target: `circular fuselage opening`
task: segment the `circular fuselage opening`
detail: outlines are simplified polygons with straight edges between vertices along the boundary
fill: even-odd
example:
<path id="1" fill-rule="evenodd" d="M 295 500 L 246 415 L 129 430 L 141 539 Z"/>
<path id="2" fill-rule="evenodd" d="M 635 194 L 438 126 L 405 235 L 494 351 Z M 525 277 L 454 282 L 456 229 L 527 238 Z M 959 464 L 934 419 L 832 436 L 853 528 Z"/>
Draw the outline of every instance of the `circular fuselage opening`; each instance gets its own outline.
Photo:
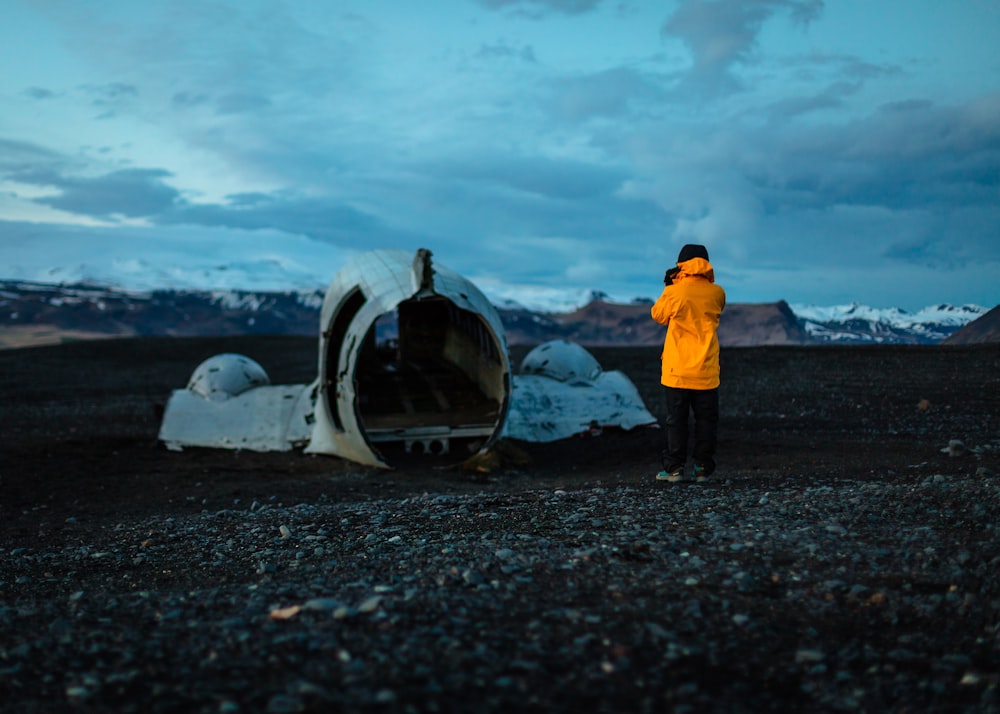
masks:
<path id="1" fill-rule="evenodd" d="M 368 332 L 358 354 L 355 375 L 358 420 L 370 442 L 390 464 L 407 457 L 467 458 L 492 439 L 501 425 L 509 390 L 507 359 L 482 316 L 459 308 L 444 297 L 405 300 L 396 310 L 381 316 Z"/>

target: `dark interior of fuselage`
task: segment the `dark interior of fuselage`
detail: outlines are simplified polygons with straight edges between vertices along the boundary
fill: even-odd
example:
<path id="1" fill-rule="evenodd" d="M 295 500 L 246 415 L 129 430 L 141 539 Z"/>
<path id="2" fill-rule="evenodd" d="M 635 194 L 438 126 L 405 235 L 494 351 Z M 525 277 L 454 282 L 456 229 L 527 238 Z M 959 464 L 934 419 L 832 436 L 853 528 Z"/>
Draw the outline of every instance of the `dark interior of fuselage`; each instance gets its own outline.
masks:
<path id="1" fill-rule="evenodd" d="M 359 416 L 371 439 L 385 441 L 395 434 L 401 438 L 429 427 L 478 428 L 488 434 L 497 423 L 509 380 L 494 335 L 480 315 L 459 308 L 443 297 L 405 300 L 394 312 L 382 316 L 369 331 L 360 351 L 355 370 Z"/>

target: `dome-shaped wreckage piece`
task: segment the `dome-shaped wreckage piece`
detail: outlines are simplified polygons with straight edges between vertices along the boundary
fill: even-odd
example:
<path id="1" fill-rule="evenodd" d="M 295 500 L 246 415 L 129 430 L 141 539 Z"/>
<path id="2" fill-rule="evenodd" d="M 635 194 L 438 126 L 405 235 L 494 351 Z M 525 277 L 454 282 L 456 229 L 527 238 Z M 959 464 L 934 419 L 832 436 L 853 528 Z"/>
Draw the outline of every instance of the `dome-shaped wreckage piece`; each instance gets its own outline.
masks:
<path id="1" fill-rule="evenodd" d="M 598 361 L 583 346 L 564 340 L 555 340 L 537 346 L 522 359 L 519 372 L 523 375 L 532 375 L 543 376 L 569 384 L 583 384 L 592 385 L 600 376 L 603 371 Z"/>
<path id="2" fill-rule="evenodd" d="M 236 353 L 224 353 L 208 358 L 194 370 L 186 388 L 207 399 L 216 400 L 228 399 L 254 388 L 270 384 L 270 379 L 262 366 L 250 358 Z"/>
<path id="3" fill-rule="evenodd" d="M 549 442 L 583 434 L 596 434 L 606 427 L 632 428 L 656 423 L 656 419 L 646 408 L 634 384 L 621 371 L 604 371 L 595 357 L 582 346 L 563 340 L 555 340 L 538 345 L 524 357 L 514 383 L 512 403 L 504 433 L 507 437 L 533 442 Z"/>
<path id="4" fill-rule="evenodd" d="M 223 353 L 209 358 L 197 366 L 184 389 L 174 391 L 166 406 L 158 437 L 171 450 L 180 450 L 187 446 L 265 451 L 283 451 L 308 441 L 308 426 L 303 416 L 312 410 L 307 387 L 303 385 L 286 385 L 272 386 L 264 368 L 250 357 L 234 353 Z"/>

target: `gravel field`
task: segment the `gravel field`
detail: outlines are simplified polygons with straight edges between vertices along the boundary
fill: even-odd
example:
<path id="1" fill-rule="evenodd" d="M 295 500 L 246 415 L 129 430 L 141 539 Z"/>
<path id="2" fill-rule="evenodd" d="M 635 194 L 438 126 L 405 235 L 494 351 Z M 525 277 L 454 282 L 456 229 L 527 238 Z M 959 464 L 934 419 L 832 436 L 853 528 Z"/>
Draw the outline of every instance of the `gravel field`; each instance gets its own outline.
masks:
<path id="1" fill-rule="evenodd" d="M 660 430 L 613 431 L 549 445 L 508 444 L 488 475 L 424 460 L 382 473 L 329 457 L 201 450 L 170 453 L 156 443 L 157 408 L 203 358 L 224 351 L 244 352 L 265 366 L 276 384 L 308 381 L 315 361 L 314 342 L 293 337 L 221 340 L 131 340 L 0 352 L 0 710 L 15 712 L 562 712 L 841 712 L 1000 712 L 1000 346 L 724 349 L 719 478 L 704 484 L 656 484 Z M 661 414 L 656 350 L 611 347 L 592 351 L 606 368 L 626 371 L 655 414 Z"/>

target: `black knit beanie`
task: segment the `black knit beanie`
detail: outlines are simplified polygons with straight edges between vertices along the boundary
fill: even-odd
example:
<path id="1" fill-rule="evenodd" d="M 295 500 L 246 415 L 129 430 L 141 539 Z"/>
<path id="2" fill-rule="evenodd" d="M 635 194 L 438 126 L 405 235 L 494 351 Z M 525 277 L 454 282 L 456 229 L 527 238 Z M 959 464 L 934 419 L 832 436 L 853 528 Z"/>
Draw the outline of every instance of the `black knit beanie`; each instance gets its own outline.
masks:
<path id="1" fill-rule="evenodd" d="M 707 249 L 703 245 L 697 244 L 686 244 L 681 249 L 676 263 L 681 263 L 697 257 L 709 260 Z"/>

